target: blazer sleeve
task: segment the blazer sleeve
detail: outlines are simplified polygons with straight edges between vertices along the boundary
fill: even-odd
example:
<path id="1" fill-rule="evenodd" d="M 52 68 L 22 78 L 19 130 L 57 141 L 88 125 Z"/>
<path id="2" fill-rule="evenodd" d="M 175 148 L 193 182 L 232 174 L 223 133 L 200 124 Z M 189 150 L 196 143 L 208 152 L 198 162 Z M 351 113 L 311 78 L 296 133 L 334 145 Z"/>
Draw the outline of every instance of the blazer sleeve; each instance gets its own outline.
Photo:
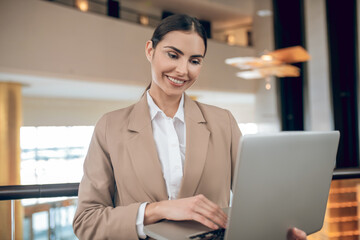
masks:
<path id="1" fill-rule="evenodd" d="M 96 125 L 94 132 L 84 164 L 84 174 L 79 187 L 77 212 L 76 210 L 73 222 L 73 228 L 75 233 L 79 239 L 138 239 L 136 228 L 136 220 L 137 212 L 141 203 L 136 203 L 125 206 L 114 206 L 114 196 L 116 193 L 116 188 L 114 174 L 112 165 L 106 142 L 106 131 L 107 123 L 105 114 Z"/>
<path id="2" fill-rule="evenodd" d="M 238 147 L 240 139 L 242 135 L 238 125 L 235 119 L 231 113 L 227 110 L 229 117 L 230 121 L 231 135 L 231 176 L 231 187 L 232 185 L 236 163 L 238 151 Z"/>

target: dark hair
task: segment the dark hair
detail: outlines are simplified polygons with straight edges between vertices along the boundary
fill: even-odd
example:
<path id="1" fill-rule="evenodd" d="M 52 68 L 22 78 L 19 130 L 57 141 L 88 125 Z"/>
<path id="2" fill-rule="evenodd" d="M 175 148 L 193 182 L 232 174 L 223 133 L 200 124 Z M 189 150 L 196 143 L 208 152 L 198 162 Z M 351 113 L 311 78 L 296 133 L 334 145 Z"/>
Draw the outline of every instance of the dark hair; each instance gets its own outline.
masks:
<path id="1" fill-rule="evenodd" d="M 155 30 L 151 39 L 151 40 L 153 44 L 153 48 L 156 48 L 157 44 L 161 41 L 166 34 L 172 31 L 193 31 L 197 33 L 203 40 L 205 48 L 205 50 L 204 55 L 205 55 L 207 48 L 207 40 L 206 31 L 197 18 L 191 17 L 187 15 L 183 14 L 177 14 L 166 17 L 162 20 Z"/>
<path id="2" fill-rule="evenodd" d="M 175 14 L 164 18 L 156 28 L 151 39 L 154 50 L 157 45 L 163 38 L 166 34 L 172 31 L 193 31 L 197 33 L 203 40 L 205 48 L 204 55 L 205 56 L 207 49 L 207 40 L 206 31 L 197 18 L 189 16 L 185 14 Z M 151 87 L 151 82 L 146 89 L 145 92 Z"/>

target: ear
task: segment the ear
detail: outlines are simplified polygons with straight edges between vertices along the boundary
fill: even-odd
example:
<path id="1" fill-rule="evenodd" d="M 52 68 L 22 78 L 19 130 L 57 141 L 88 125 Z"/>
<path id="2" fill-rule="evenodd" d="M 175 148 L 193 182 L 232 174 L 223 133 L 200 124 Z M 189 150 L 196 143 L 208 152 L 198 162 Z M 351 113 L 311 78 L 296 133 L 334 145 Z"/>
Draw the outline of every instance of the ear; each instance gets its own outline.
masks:
<path id="1" fill-rule="evenodd" d="M 145 50 L 145 54 L 149 62 L 151 62 L 153 55 L 154 51 L 153 46 L 153 44 L 151 40 L 148 40 L 146 43 Z"/>

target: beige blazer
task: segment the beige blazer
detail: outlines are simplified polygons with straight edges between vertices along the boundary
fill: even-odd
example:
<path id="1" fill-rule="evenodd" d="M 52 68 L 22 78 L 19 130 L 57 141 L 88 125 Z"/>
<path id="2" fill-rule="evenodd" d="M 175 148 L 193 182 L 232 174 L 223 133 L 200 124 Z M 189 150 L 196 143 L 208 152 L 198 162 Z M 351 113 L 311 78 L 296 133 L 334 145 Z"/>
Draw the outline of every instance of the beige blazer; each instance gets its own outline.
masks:
<path id="1" fill-rule="evenodd" d="M 78 197 L 78 205 L 73 224 L 75 234 L 81 239 L 137 239 L 136 222 L 137 211 L 142 202 L 154 202 L 168 199 L 166 187 L 153 136 L 150 116 L 146 94 L 139 102 L 129 107 L 105 114 L 96 125 L 84 165 L 84 175 L 80 184 Z M 193 101 L 185 94 L 184 108 L 186 127 L 186 152 L 183 179 L 178 197 L 183 198 L 202 194 L 222 207 L 228 207 L 230 191 L 240 135 L 240 131 L 235 120 L 229 111 Z"/>

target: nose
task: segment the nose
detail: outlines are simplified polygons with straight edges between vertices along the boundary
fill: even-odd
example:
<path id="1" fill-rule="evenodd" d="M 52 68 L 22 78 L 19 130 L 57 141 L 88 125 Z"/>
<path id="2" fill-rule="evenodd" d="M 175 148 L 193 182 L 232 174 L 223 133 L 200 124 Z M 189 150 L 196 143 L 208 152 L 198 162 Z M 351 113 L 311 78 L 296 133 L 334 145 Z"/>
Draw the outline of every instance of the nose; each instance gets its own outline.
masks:
<path id="1" fill-rule="evenodd" d="M 178 63 L 176 69 L 177 74 L 179 74 L 181 76 L 187 75 L 188 71 L 188 62 L 185 60 L 180 60 L 182 61 L 178 61 Z"/>

